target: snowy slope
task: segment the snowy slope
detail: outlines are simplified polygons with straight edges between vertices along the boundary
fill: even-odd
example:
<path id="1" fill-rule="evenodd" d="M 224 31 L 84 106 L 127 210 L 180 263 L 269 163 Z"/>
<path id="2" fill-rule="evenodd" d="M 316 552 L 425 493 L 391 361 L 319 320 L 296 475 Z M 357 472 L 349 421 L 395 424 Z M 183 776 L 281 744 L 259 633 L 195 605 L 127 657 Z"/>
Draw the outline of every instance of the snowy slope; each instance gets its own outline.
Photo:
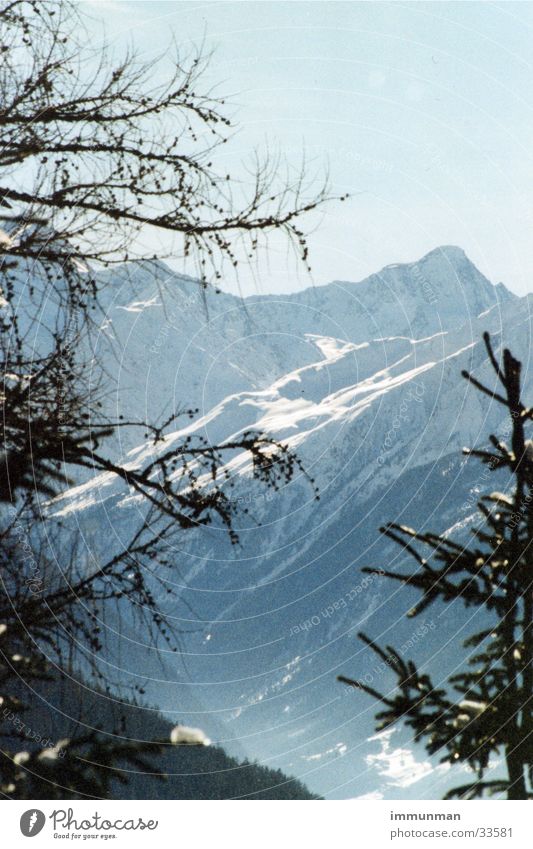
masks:
<path id="1" fill-rule="evenodd" d="M 240 518 L 240 545 L 232 547 L 222 529 L 211 527 L 184 536 L 175 555 L 177 574 L 172 580 L 183 604 L 172 601 L 168 611 L 185 630 L 183 665 L 124 630 L 120 661 L 126 675 L 142 679 L 151 700 L 169 713 L 179 704 L 202 702 L 204 714 L 191 717 L 197 725 L 214 717 L 226 728 L 225 746 L 236 740 L 251 754 L 300 775 L 312 789 L 333 797 L 380 793 L 390 797 L 439 795 L 447 777 L 400 735 L 372 739 L 372 704 L 335 686 L 335 673 L 378 675 L 353 636 L 362 626 L 378 638 L 392 628 L 396 638 L 411 640 L 415 656 L 438 659 L 443 672 L 454 663 L 456 632 L 463 622 L 455 611 L 435 612 L 422 637 L 412 638 L 418 623 L 403 619 L 413 596 L 378 579 L 365 584 L 360 566 L 389 564 L 398 555 L 376 533 L 380 523 L 396 519 L 440 530 L 458 522 L 468 527 L 477 494 L 491 485 L 475 464 L 462 462 L 461 446 L 483 444 L 489 431 L 505 432 L 501 410 L 459 378 L 461 368 L 472 369 L 481 380 L 492 381 L 480 335 L 486 329 L 523 359 L 526 389 L 532 398 L 530 300 L 513 297 L 503 286 L 493 287 L 457 248 L 444 247 L 409 265 L 391 266 L 361 283 L 335 283 L 284 297 L 254 296 L 242 302 L 227 294 L 203 293 L 195 282 L 172 274 L 161 264 L 119 272 L 135 286 L 134 298 L 115 277 L 98 346 L 109 364 L 113 406 L 127 418 L 165 415 L 186 405 L 200 408 L 195 418 L 168 435 L 162 451 L 195 431 L 216 443 L 254 427 L 293 445 L 320 487 L 321 501 L 315 502 L 308 482 L 300 475 L 275 496 L 251 483 L 246 457 L 233 457 L 230 469 L 238 484 L 234 495 L 250 512 Z M 53 506 L 68 522 L 80 523 L 96 550 L 100 539 L 126 539 L 139 506 L 110 476 L 100 475 L 61 495 Z M 117 445 L 125 462 L 138 466 L 153 448 L 142 443 Z M 406 781 L 405 763 L 416 780 Z M 405 765 L 395 775 L 395 762 Z"/>
<path id="2" fill-rule="evenodd" d="M 388 267 L 360 283 L 334 283 L 284 297 L 256 296 L 242 300 L 226 294 L 203 290 L 195 281 L 175 275 L 160 262 L 110 272 L 103 278 L 106 316 L 95 352 L 106 359 L 115 389 L 114 405 L 127 417 L 148 414 L 151 419 L 185 406 L 199 407 L 204 413 L 236 391 L 266 389 L 277 379 L 303 366 L 317 363 L 315 336 L 357 344 L 392 336 L 405 336 L 416 340 L 462 325 L 498 304 L 514 300 L 503 286 L 496 290 L 468 260 L 460 249 L 448 247 L 433 251 L 415 264 Z"/>

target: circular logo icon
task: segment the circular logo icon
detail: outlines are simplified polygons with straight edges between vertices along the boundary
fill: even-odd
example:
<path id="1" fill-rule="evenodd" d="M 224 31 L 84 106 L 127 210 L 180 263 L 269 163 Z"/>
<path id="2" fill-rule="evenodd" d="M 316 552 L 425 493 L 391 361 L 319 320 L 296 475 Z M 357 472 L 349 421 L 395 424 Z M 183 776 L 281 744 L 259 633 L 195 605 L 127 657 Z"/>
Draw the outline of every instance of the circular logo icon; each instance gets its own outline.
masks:
<path id="1" fill-rule="evenodd" d="M 23 835 L 27 837 L 32 837 L 37 835 L 44 827 L 46 819 L 45 815 L 41 810 L 35 809 L 30 809 L 22 814 L 20 821 L 20 829 Z"/>

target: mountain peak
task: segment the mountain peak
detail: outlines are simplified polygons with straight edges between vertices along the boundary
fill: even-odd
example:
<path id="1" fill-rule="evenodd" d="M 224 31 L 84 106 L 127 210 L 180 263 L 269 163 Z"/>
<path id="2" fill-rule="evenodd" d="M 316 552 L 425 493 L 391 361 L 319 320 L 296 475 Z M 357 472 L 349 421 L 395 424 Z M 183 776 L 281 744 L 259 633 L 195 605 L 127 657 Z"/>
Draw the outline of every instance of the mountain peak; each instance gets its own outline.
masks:
<path id="1" fill-rule="evenodd" d="M 467 259 L 468 262 L 472 262 L 468 258 L 465 252 L 461 247 L 454 245 L 442 245 L 433 249 L 423 256 L 419 261 L 422 262 L 427 259 L 435 257 L 440 257 L 452 260 L 462 260 Z"/>
<path id="2" fill-rule="evenodd" d="M 456 302 L 464 306 L 467 304 L 474 309 L 487 307 L 494 303 L 511 300 L 515 296 L 502 284 L 494 285 L 476 266 L 461 247 L 454 245 L 442 245 L 433 249 L 419 259 L 413 262 L 390 264 L 369 280 L 377 277 L 404 297 L 408 292 L 427 301 Z"/>
<path id="3" fill-rule="evenodd" d="M 401 268 L 412 268 L 433 261 L 446 261 L 453 264 L 454 263 L 467 261 L 469 265 L 474 265 L 468 257 L 463 249 L 458 246 L 451 245 L 438 246 L 422 256 L 422 257 L 414 261 L 393 263 L 389 264 L 382 269 L 383 272 L 388 269 Z"/>

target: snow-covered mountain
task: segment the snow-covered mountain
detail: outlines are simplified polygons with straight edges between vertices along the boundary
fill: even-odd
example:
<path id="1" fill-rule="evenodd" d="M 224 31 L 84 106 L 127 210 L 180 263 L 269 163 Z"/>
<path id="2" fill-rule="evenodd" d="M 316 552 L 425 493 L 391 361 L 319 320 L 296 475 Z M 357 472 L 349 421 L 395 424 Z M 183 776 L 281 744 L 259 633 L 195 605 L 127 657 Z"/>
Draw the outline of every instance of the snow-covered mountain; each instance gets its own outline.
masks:
<path id="1" fill-rule="evenodd" d="M 337 282 L 286 296 L 253 296 L 243 300 L 227 294 L 202 289 L 197 282 L 174 274 L 162 263 L 128 266 L 103 276 L 102 283 L 109 283 L 106 299 L 107 315 L 95 353 L 104 355 L 115 380 L 117 405 L 126 416 L 147 412 L 152 418 L 181 405 L 199 407 L 205 414 L 229 396 L 244 390 L 263 390 L 291 372 L 322 360 L 321 373 L 326 376 L 329 357 L 327 339 L 362 344 L 399 335 L 417 340 L 467 324 L 481 314 L 515 298 L 501 285 L 495 288 L 480 274 L 458 247 L 438 248 L 414 264 L 389 266 L 360 283 Z M 347 357 L 346 362 L 362 369 L 364 354 Z M 374 350 L 367 361 L 371 370 L 377 366 Z M 362 378 L 358 372 L 346 377 L 354 383 Z M 387 354 L 382 342 L 382 363 Z M 110 345 L 115 357 L 108 354 Z"/>
<path id="2" fill-rule="evenodd" d="M 109 410 L 128 419 L 160 419 L 185 407 L 199 408 L 196 416 L 167 436 L 162 451 L 195 432 L 217 443 L 250 429 L 263 431 L 294 446 L 320 491 L 320 502 L 303 474 L 275 494 L 252 483 L 245 456 L 235 456 L 230 462 L 236 500 L 249 511 L 239 518 L 240 544 L 232 547 L 223 529 L 212 527 L 182 535 L 173 582 L 182 603 L 163 601 L 184 631 L 184 652 L 179 660 L 125 630 L 118 656 L 125 675 L 142 681 L 151 701 L 170 714 L 187 715 L 229 749 L 236 740 L 250 755 L 300 776 L 311 789 L 335 798 L 379 793 L 390 798 L 440 796 L 450 778 L 399 730 L 374 737 L 372 701 L 335 683 L 336 673 L 370 677 L 380 689 L 390 681 L 355 635 L 362 627 L 376 639 L 408 646 L 408 652 L 445 675 L 455 665 L 464 620 L 459 610 L 432 609 L 420 621 L 404 619 L 414 597 L 409 591 L 362 575 L 361 566 L 401 563 L 402 553 L 386 544 L 377 529 L 387 520 L 400 520 L 415 526 L 468 532 L 478 494 L 495 485 L 475 463 L 463 461 L 461 447 L 485 443 L 489 432 L 506 432 L 502 410 L 459 377 L 465 367 L 486 383 L 493 381 L 480 335 L 489 329 L 497 346 L 508 345 L 524 364 L 525 395 L 532 398 L 530 301 L 489 282 L 457 247 L 442 247 L 411 264 L 389 266 L 361 283 L 336 282 L 292 295 L 237 297 L 202 290 L 195 281 L 178 276 L 161 263 L 122 268 L 105 282 L 106 312 L 95 353 L 105 360 L 110 383 Z M 57 497 L 53 509 L 81 527 L 96 551 L 102 540 L 125 539 L 140 505 L 114 478 L 104 473 Z M 126 464 L 139 465 L 154 448 L 132 438 L 114 446 Z"/>

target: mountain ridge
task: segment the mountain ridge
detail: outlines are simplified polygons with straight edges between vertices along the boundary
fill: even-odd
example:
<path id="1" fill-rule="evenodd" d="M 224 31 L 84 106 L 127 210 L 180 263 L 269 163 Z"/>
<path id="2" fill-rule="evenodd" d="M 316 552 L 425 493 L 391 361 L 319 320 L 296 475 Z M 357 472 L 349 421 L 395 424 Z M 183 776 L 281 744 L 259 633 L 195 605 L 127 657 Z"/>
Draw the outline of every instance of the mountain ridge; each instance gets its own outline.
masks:
<path id="1" fill-rule="evenodd" d="M 426 765 L 410 791 L 379 774 L 370 755 L 377 744 L 373 732 L 371 704 L 355 702 L 335 687 L 335 674 L 366 674 L 369 660 L 353 638 L 362 625 L 379 639 L 409 639 L 414 625 L 403 617 L 413 604 L 413 592 L 389 587 L 380 579 L 363 586 L 360 566 L 394 564 L 399 555 L 377 532 L 388 519 L 444 531 L 460 520 L 466 533 L 475 513 L 475 500 L 492 482 L 484 479 L 475 464 L 460 457 L 463 444 L 478 445 L 504 425 L 500 408 L 459 378 L 463 368 L 491 386 L 492 377 L 481 337 L 489 329 L 497 352 L 506 344 L 524 361 L 525 392 L 532 394 L 530 301 L 491 285 L 460 250 L 435 250 L 415 264 L 394 265 L 363 281 L 361 298 L 337 283 L 289 296 L 250 296 L 243 305 L 231 295 L 209 295 L 206 313 L 188 281 L 184 305 L 173 292 L 166 310 L 154 300 L 161 280 L 153 277 L 144 290 L 108 316 L 122 345 L 120 367 L 114 374 L 114 406 L 129 418 L 140 410 L 149 418 L 188 399 L 200 409 L 194 419 L 167 436 L 166 448 L 195 432 L 216 443 L 248 429 L 259 429 L 293 445 L 321 489 L 319 503 L 302 475 L 274 495 L 252 483 L 244 456 L 233 456 L 228 469 L 237 485 L 232 496 L 250 511 L 238 519 L 239 546 L 230 545 L 223 529 L 215 526 L 188 533 L 175 554 L 179 575 L 176 600 L 160 599 L 166 613 L 193 631 L 184 641 L 184 658 L 195 658 L 185 674 L 178 674 L 163 648 L 140 645 L 135 631 L 122 621 L 121 632 L 129 642 L 122 658 L 124 675 L 136 681 L 139 668 L 149 680 L 144 688 L 165 713 L 180 699 L 187 719 L 188 692 L 203 705 L 192 710 L 191 724 L 205 725 L 213 715 L 222 723 L 225 736 L 215 738 L 226 747 L 236 740 L 254 757 L 271 762 L 307 782 L 312 790 L 331 797 L 379 792 L 390 798 L 430 794 L 447 781 L 434 764 Z M 62 494 L 52 506 L 97 545 L 109 535 L 124 542 L 140 504 L 109 477 L 100 476 Z M 414 646 L 415 658 L 427 663 L 437 656 L 443 670 L 455 661 L 453 652 L 439 654 L 462 626 L 456 610 Z M 143 443 L 118 446 L 123 462 L 137 463 L 153 449 Z M 408 750 L 416 761 L 417 750 L 407 741 Z M 108 350 L 103 332 L 101 355 Z M 391 749 L 387 738 L 382 757 Z"/>

